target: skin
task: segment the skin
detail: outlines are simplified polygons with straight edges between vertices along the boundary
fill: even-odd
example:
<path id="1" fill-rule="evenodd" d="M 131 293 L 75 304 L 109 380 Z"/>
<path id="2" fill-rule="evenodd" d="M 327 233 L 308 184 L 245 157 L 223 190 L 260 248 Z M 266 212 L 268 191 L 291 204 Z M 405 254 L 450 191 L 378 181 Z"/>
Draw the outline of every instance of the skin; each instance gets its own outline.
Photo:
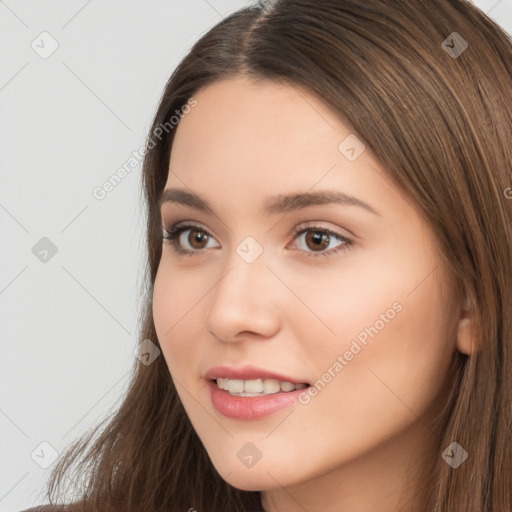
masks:
<path id="1" fill-rule="evenodd" d="M 191 221 L 213 236 L 194 245 L 193 230 L 181 234 L 182 246 L 197 253 L 190 257 L 177 254 L 169 242 L 164 241 L 153 296 L 154 323 L 164 356 L 184 406 L 217 471 L 230 484 L 243 490 L 261 490 L 265 511 L 380 512 L 421 509 L 413 500 L 421 483 L 420 468 L 433 443 L 432 419 L 442 406 L 450 379 L 447 368 L 455 351 L 470 352 L 471 322 L 460 304 L 450 301 L 451 282 L 434 243 L 435 235 L 411 203 L 394 186 L 368 148 L 354 161 L 349 161 L 337 146 L 352 132 L 321 101 L 306 90 L 267 81 L 257 83 L 243 77 L 216 82 L 194 95 L 199 104 L 180 121 L 172 150 L 166 187 L 186 188 L 206 198 L 216 215 L 173 204 L 162 205 L 162 223 L 168 228 L 181 221 Z M 314 384 L 367 326 L 371 326 L 397 302 L 403 307 L 307 405 L 296 404 L 259 420 L 247 421 L 225 418 L 213 407 L 203 374 L 213 366 L 251 364 Z M 259 211 L 266 198 L 277 193 L 304 192 L 312 190 L 340 190 L 370 204 L 380 216 L 355 206 L 332 204 L 266 217 Z M 335 231 L 353 241 L 349 250 L 319 256 L 344 244 L 334 237 L 318 250 L 307 234 L 290 235 L 291 230 L 305 222 Z M 236 253 L 236 247 L 249 235 L 263 247 L 263 253 L 250 265 Z M 263 457 L 250 469 L 240 462 L 236 453 L 249 441 L 261 451 Z"/>

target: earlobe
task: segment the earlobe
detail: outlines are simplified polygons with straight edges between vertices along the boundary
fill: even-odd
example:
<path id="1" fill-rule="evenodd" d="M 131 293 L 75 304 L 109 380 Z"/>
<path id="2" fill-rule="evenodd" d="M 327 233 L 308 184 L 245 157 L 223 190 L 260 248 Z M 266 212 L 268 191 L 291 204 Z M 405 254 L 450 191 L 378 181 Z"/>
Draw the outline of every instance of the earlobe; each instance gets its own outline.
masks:
<path id="1" fill-rule="evenodd" d="M 466 299 L 459 321 L 457 333 L 457 349 L 461 352 L 469 356 L 474 355 L 476 351 L 476 344 L 474 328 L 473 311 L 471 307 L 469 295 L 466 295 Z"/>

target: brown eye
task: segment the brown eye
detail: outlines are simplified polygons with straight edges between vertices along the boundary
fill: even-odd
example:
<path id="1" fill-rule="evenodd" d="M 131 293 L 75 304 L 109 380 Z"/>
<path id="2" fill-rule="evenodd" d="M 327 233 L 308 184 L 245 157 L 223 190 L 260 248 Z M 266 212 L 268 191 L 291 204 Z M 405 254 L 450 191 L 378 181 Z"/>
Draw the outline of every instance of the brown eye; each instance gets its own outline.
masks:
<path id="1" fill-rule="evenodd" d="M 213 237 L 206 231 L 198 226 L 192 225 L 185 225 L 181 226 L 174 226 L 169 230 L 164 227 L 164 232 L 163 239 L 168 240 L 176 252 L 183 255 L 189 255 L 200 254 L 202 250 L 207 248 L 207 244 L 211 238 L 213 241 Z M 189 235 L 185 235 L 188 231 Z"/>
<path id="2" fill-rule="evenodd" d="M 310 230 L 307 234 L 305 238 L 306 243 L 308 247 L 314 250 L 324 250 L 329 245 L 330 237 L 329 235 L 323 232 L 319 231 L 314 231 Z"/>
<path id="3" fill-rule="evenodd" d="M 325 256 L 330 256 L 341 251 L 345 251 L 351 249 L 353 245 L 352 241 L 340 234 L 328 229 L 319 227 L 312 225 L 302 225 L 294 229 L 295 240 L 302 242 L 297 244 L 301 252 L 310 257 Z M 331 244 L 331 242 L 335 242 L 337 239 L 340 243 L 327 250 L 326 250 Z"/>
<path id="4" fill-rule="evenodd" d="M 351 240 L 340 234 L 328 229 L 312 226 L 301 229 L 298 228 L 294 229 L 294 240 L 300 240 L 305 233 L 304 241 L 300 244 L 305 247 L 299 247 L 299 252 L 303 253 L 307 256 L 329 256 L 339 252 L 351 249 L 353 244 Z M 173 226 L 169 229 L 164 228 L 163 240 L 168 240 L 177 254 L 190 256 L 203 254 L 208 247 L 208 242 L 216 240 L 209 232 L 198 226 L 190 225 Z M 337 240 L 341 243 L 326 251 L 332 242 Z M 188 232 L 188 236 L 184 234 Z"/>
<path id="5" fill-rule="evenodd" d="M 204 242 L 208 240 L 208 235 L 204 231 L 197 229 L 190 229 L 188 237 L 186 237 L 187 242 L 195 249 L 201 250 L 205 248 Z"/>

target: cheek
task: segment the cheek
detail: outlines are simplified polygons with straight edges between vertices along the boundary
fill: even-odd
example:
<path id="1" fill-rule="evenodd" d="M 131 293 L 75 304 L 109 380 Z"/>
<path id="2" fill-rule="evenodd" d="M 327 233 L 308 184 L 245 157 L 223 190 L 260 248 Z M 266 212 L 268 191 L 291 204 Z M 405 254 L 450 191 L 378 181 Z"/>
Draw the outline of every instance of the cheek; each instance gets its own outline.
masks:
<path id="1" fill-rule="evenodd" d="M 408 422 L 426 410 L 441 388 L 456 345 L 448 327 L 447 311 L 441 298 L 438 277 L 437 259 L 427 250 L 406 254 L 405 248 L 400 252 L 395 244 L 387 250 L 381 249 L 364 258 L 362 254 L 352 266 L 349 259 L 343 269 L 317 275 L 318 279 L 311 280 L 311 276 L 303 276 L 296 284 L 302 288 L 306 301 L 313 306 L 319 321 L 310 316 L 308 324 L 302 319 L 304 329 L 296 337 L 309 344 L 307 350 L 319 383 L 319 395 L 311 400 L 330 409 L 339 421 L 344 421 L 347 415 L 358 419 L 354 424 L 365 425 L 370 418 L 389 418 L 389 429 L 394 428 L 393 417 Z M 306 282 L 315 282 L 316 287 L 307 287 Z M 314 335 L 315 330 L 323 335 Z M 327 324 L 332 332 L 325 329 Z"/>
<path id="2" fill-rule="evenodd" d="M 357 365 L 356 358 L 360 365 L 374 354 L 379 354 L 378 346 L 383 347 L 392 343 L 401 343 L 400 337 L 396 338 L 396 333 L 400 331 L 406 303 L 411 302 L 407 294 L 411 291 L 410 281 L 403 267 L 399 269 L 396 261 L 385 263 L 371 254 L 367 256 L 361 252 L 356 255 L 347 257 L 343 264 L 336 267 L 311 269 L 284 276 L 287 282 L 293 282 L 293 289 L 302 301 L 289 300 L 289 304 L 280 303 L 283 318 L 287 318 L 294 333 L 293 337 L 308 355 L 316 374 L 327 369 L 341 356 L 346 355 L 351 365 Z M 415 273 L 414 269 L 410 269 L 411 274 Z"/>
<path id="3" fill-rule="evenodd" d="M 162 352 L 172 375 L 180 375 L 190 373 L 186 369 L 191 367 L 192 362 L 198 359 L 196 344 L 190 342 L 194 339 L 199 339 L 200 324 L 196 321 L 191 321 L 194 316 L 194 307 L 197 307 L 205 292 L 201 287 L 197 286 L 197 280 L 190 274 L 173 271 L 171 267 L 163 261 L 159 266 L 155 282 L 153 296 L 153 315 L 157 337 L 162 348 Z"/>
<path id="4" fill-rule="evenodd" d="M 318 405 L 332 412 L 330 418 L 324 417 L 325 425 L 345 424 L 347 428 L 338 430 L 335 434 L 348 442 L 351 435 L 358 435 L 370 441 L 397 433 L 426 413 L 441 389 L 454 351 L 454 340 L 449 338 L 444 309 L 435 280 L 432 275 L 426 279 L 412 293 L 409 279 L 390 279 L 389 274 L 378 283 L 383 287 L 375 286 L 374 292 L 353 288 L 352 300 L 337 299 L 337 321 L 338 340 L 331 340 L 317 361 L 322 372 L 319 376 L 323 381 L 330 378 L 328 369 L 336 375 L 318 394 Z"/>

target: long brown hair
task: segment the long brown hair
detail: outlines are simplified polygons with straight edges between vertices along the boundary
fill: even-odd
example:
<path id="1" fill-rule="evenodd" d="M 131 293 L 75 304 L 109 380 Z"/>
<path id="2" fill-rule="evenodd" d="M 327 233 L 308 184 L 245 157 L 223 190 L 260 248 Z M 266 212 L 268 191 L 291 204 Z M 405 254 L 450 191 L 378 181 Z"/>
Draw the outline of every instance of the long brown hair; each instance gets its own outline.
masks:
<path id="1" fill-rule="evenodd" d="M 149 339 L 159 347 L 152 316 L 151 294 L 162 250 L 162 232 L 158 199 L 166 183 L 171 147 L 176 128 L 169 121 L 199 90 L 218 80 L 243 75 L 258 80 L 271 80 L 306 88 L 327 104 L 373 152 L 389 174 L 389 178 L 416 205 L 433 228 L 446 264 L 455 277 L 454 296 L 460 301 L 469 296 L 479 350 L 469 356 L 457 352 L 453 360 L 454 385 L 436 431 L 438 450 L 424 469 L 423 510 L 430 512 L 511 512 L 512 506 L 512 229 L 512 41 L 508 34 L 467 0 L 280 0 L 246 7 L 222 20 L 198 41 L 177 67 L 165 87 L 147 142 L 142 181 L 147 214 L 148 257 L 139 340 Z M 259 492 L 241 491 L 229 485 L 217 473 L 182 406 L 163 356 L 146 366 L 135 359 L 131 383 L 117 411 L 71 447 L 54 468 L 47 488 L 51 503 L 59 490 L 64 497 L 64 478 L 77 463 L 72 481 L 84 481 L 78 498 L 92 509 L 143 512 L 196 511 L 201 512 L 234 512 L 262 510 Z M 470 454 L 461 466 L 454 470 L 441 458 L 441 452 L 455 440 Z"/>

